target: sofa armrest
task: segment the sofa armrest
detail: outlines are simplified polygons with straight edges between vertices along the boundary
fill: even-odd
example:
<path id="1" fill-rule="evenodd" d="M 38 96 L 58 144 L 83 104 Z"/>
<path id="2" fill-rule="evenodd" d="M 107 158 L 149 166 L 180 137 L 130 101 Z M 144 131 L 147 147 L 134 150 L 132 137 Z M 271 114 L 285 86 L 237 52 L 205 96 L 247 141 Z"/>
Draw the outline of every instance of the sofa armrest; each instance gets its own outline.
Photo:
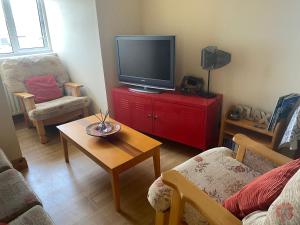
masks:
<path id="1" fill-rule="evenodd" d="M 242 163 L 246 152 L 246 150 L 248 150 L 265 158 L 273 162 L 278 165 L 282 165 L 292 160 L 292 159 L 285 156 L 269 148 L 262 144 L 257 142 L 242 134 L 237 134 L 233 137 L 233 141 L 238 145 L 238 149 L 236 157 L 236 159 Z"/>
<path id="2" fill-rule="evenodd" d="M 80 89 L 83 85 L 77 84 L 78 83 L 69 82 L 64 84 L 65 89 L 67 89 L 71 91 L 71 95 L 75 97 L 79 97 L 81 96 Z"/>
<path id="3" fill-rule="evenodd" d="M 14 95 L 18 97 L 20 100 L 23 106 L 26 110 L 28 112 L 36 108 L 34 98 L 35 96 L 31 94 L 26 92 L 21 92 L 23 93 L 19 92 L 21 93 L 14 93 Z"/>
<path id="4" fill-rule="evenodd" d="M 176 225 L 180 225 L 184 204 L 184 202 L 188 202 L 195 206 L 199 211 L 207 220 L 209 224 L 216 225 L 222 224 L 225 225 L 241 225 L 242 223 L 239 219 L 232 214 L 225 208 L 214 200 L 192 183 L 185 178 L 185 177 L 175 170 L 171 170 L 166 172 L 162 174 L 162 179 L 164 183 L 165 183 L 174 189 L 172 195 L 171 205 L 170 210 L 170 217 L 169 224 Z"/>

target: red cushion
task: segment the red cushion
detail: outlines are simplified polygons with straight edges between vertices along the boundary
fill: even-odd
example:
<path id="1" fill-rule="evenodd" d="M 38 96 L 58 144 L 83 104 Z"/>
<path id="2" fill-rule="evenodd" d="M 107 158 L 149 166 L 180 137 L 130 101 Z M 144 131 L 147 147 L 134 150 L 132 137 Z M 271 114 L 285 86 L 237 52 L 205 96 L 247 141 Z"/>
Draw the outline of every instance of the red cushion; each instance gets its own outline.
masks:
<path id="1" fill-rule="evenodd" d="M 241 219 L 247 215 L 255 211 L 260 210 L 267 210 L 272 203 L 280 194 L 282 190 L 291 177 L 297 172 L 300 167 L 300 159 L 298 159 L 276 168 L 258 177 L 251 182 L 245 186 L 238 192 L 233 195 L 224 201 L 224 207 L 228 209 L 232 213 Z"/>
<path id="2" fill-rule="evenodd" d="M 62 97 L 62 91 L 58 86 L 54 76 L 52 75 L 45 75 L 43 76 L 34 76 L 29 78 L 25 80 L 25 84 L 27 89 L 29 93 L 35 95 L 35 102 L 38 103 L 46 102 L 52 100 Z"/>

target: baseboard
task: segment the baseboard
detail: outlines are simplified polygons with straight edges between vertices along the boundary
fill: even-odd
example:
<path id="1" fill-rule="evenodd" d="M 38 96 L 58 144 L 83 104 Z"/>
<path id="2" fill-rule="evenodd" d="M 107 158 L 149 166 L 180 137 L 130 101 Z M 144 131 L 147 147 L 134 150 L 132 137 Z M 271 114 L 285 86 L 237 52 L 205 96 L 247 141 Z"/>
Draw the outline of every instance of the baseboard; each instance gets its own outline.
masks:
<path id="1" fill-rule="evenodd" d="M 26 159 L 23 157 L 15 160 L 14 160 L 11 162 L 13 166 L 16 170 L 21 171 L 28 169 L 28 165 Z"/>

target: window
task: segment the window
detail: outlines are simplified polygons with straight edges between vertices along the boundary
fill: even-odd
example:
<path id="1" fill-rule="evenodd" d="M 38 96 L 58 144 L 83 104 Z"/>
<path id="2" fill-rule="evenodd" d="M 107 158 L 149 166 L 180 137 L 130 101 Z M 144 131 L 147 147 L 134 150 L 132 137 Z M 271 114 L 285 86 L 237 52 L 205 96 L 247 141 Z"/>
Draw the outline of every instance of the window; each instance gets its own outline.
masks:
<path id="1" fill-rule="evenodd" d="M 50 44 L 43 1 L 44 0 L 0 0 L 0 57 L 7 56 L 28 54 L 35 53 L 45 52 L 50 50 Z"/>

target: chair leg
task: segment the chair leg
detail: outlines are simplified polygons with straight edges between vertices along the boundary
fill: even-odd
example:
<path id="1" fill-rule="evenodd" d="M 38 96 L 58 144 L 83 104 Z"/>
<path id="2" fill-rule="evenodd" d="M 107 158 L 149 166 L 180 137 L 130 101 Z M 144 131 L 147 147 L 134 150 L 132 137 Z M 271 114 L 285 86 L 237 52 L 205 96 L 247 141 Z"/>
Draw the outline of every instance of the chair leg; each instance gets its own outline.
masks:
<path id="1" fill-rule="evenodd" d="M 27 112 L 26 109 L 24 102 L 25 101 L 23 101 L 19 98 L 18 98 L 20 106 L 21 106 L 21 109 L 23 113 L 25 124 L 27 128 L 31 128 L 35 126 L 33 124 L 29 117 Z"/>
<path id="2" fill-rule="evenodd" d="M 31 120 L 30 119 L 27 113 L 25 111 L 24 113 L 24 118 L 25 124 L 27 128 L 33 128 L 34 127 Z"/>
<path id="3" fill-rule="evenodd" d="M 167 225 L 168 223 L 169 215 L 169 211 L 166 212 L 156 211 L 155 220 L 155 225 Z"/>
<path id="4" fill-rule="evenodd" d="M 46 144 L 48 141 L 48 139 L 47 139 L 45 130 L 43 121 L 37 120 L 35 122 L 36 127 L 39 137 L 40 141 L 42 144 Z"/>

